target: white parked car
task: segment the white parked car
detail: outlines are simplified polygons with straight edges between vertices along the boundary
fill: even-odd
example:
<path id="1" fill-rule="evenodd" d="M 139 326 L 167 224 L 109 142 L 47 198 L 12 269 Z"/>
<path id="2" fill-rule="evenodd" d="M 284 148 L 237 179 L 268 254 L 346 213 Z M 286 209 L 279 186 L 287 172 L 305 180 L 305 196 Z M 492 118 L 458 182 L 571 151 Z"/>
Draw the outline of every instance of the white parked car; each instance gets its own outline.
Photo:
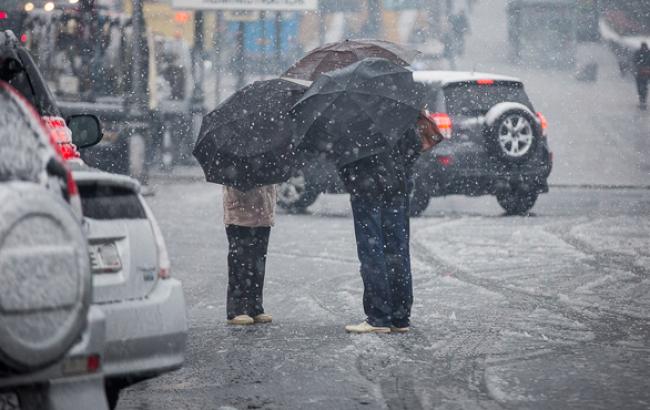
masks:
<path id="1" fill-rule="evenodd" d="M 120 390 L 128 385 L 182 367 L 187 333 L 186 309 L 181 283 L 171 277 L 170 263 L 163 237 L 153 214 L 141 195 L 139 183 L 130 177 L 102 172 L 91 168 L 72 164 L 74 178 L 79 188 L 88 240 L 93 276 L 93 304 L 102 308 L 106 316 L 107 336 L 104 369 L 106 380 L 106 392 L 110 407 L 115 408 Z"/>

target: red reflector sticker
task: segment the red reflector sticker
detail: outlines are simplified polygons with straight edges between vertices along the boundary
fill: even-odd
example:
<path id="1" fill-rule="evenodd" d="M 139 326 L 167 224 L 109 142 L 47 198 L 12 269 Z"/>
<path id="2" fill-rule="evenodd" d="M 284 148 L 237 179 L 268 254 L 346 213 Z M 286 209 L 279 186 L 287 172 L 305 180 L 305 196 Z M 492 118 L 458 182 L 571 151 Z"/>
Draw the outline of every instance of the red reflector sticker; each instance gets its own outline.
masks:
<path id="1" fill-rule="evenodd" d="M 439 156 L 438 155 L 437 160 L 441 165 L 446 167 L 451 165 L 453 164 L 453 160 L 452 157 L 448 156 Z"/>
<path id="2" fill-rule="evenodd" d="M 87 358 L 87 371 L 88 373 L 92 373 L 98 371 L 100 368 L 101 363 L 100 356 L 98 355 L 92 355 Z"/>

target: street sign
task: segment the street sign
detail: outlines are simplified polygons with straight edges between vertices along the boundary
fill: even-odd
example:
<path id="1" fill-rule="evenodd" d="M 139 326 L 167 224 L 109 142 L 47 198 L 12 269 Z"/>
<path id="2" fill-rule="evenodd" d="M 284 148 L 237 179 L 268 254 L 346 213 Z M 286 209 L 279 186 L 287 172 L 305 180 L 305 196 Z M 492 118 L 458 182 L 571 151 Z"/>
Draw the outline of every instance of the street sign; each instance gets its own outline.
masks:
<path id="1" fill-rule="evenodd" d="M 172 0 L 172 7 L 179 9 L 208 10 L 254 10 L 277 11 L 315 10 L 318 8 L 318 0 Z"/>
<path id="2" fill-rule="evenodd" d="M 239 10 L 225 10 L 223 13 L 223 18 L 225 21 L 242 22 L 251 22 L 259 20 L 260 15 L 260 11 L 253 11 L 249 10 L 245 11 Z"/>
<path id="3" fill-rule="evenodd" d="M 383 5 L 386 10 L 400 10 L 413 9 L 417 9 L 422 6 L 421 1 L 419 0 L 383 0 Z"/>
<path id="4" fill-rule="evenodd" d="M 359 12 L 361 8 L 361 5 L 359 1 L 341 0 L 319 0 L 320 9 L 324 12 L 328 13 L 343 12 Z"/>

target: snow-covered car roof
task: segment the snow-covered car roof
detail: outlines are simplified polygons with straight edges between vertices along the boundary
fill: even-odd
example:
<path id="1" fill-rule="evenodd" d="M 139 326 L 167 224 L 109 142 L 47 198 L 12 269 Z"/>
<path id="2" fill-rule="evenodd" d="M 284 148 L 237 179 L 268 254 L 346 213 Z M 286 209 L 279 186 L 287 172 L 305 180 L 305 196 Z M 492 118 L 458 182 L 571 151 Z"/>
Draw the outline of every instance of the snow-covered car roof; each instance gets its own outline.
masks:
<path id="1" fill-rule="evenodd" d="M 91 184 L 107 185 L 123 187 L 132 190 L 136 192 L 140 192 L 140 184 L 134 179 L 129 176 L 105 172 L 82 164 L 69 163 L 71 169 L 73 173 L 73 177 L 78 185 Z"/>
<path id="2" fill-rule="evenodd" d="M 493 74 L 477 72 L 447 71 L 431 70 L 433 71 L 414 71 L 413 74 L 414 81 L 433 84 L 437 83 L 443 86 L 450 83 L 475 81 L 480 80 L 509 81 L 507 82 L 521 82 L 521 80 L 515 77 Z"/>

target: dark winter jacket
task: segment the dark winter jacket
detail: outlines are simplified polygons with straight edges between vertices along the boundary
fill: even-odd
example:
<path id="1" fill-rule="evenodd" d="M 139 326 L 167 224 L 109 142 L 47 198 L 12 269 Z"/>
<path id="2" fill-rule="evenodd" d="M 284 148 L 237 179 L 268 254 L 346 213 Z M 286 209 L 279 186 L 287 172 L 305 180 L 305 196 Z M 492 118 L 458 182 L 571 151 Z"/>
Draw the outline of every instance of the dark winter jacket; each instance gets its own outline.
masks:
<path id="1" fill-rule="evenodd" d="M 354 199 L 359 199 L 371 202 L 378 202 L 385 206 L 397 205 L 404 197 L 408 197 L 410 185 L 411 172 L 414 164 L 418 157 L 422 147 L 420 139 L 415 130 L 409 130 L 391 150 L 365 158 L 339 168 L 339 175 L 344 184 L 347 191 Z"/>
<path id="2" fill-rule="evenodd" d="M 634 53 L 633 58 L 633 63 L 635 67 L 637 75 L 650 78 L 650 49 L 646 48 L 645 49 L 641 48 Z"/>

